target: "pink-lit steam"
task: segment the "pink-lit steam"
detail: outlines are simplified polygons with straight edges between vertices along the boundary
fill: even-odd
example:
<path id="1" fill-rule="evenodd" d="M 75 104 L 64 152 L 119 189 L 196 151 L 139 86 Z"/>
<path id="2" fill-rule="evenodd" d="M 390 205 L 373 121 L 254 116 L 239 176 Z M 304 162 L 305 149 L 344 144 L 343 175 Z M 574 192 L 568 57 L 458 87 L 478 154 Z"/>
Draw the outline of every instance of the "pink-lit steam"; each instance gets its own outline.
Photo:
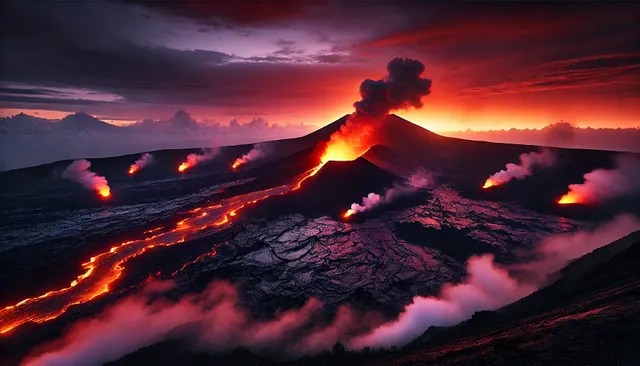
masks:
<path id="1" fill-rule="evenodd" d="M 261 159 L 266 156 L 269 152 L 267 145 L 263 144 L 255 144 L 249 152 L 245 154 L 241 157 L 236 159 L 232 165 L 232 168 L 235 169 L 244 164 Z"/>
<path id="2" fill-rule="evenodd" d="M 523 179 L 531 175 L 534 167 L 546 168 L 551 166 L 555 163 L 556 157 L 549 149 L 544 149 L 540 152 L 534 152 L 524 153 L 519 156 L 520 164 L 508 163 L 506 166 L 506 170 L 502 170 L 494 174 L 486 180 L 483 188 L 488 188 L 493 186 L 497 186 L 505 184 L 513 179 Z"/>
<path id="3" fill-rule="evenodd" d="M 548 282 L 549 276 L 572 260 L 580 257 L 598 248 L 640 229 L 640 220 L 635 216 L 623 214 L 606 223 L 592 231 L 581 231 L 576 233 L 555 235 L 544 239 L 533 251 L 540 259 L 508 267 L 520 270 L 525 269 L 536 274 L 535 280 L 522 282 L 511 276 L 506 269 L 494 263 L 492 255 L 472 256 L 467 263 L 467 279 L 457 284 L 447 284 L 443 286 L 439 295 L 431 297 L 414 296 L 412 303 L 406 306 L 396 320 L 382 325 L 365 335 L 357 337 L 348 343 L 351 348 L 402 346 L 420 335 L 431 326 L 442 326 L 453 325 L 470 317 L 477 311 L 497 309 L 530 294 Z"/>
<path id="4" fill-rule="evenodd" d="M 172 288 L 173 283 L 168 281 L 151 283 L 139 293 L 128 297 L 107 308 L 100 316 L 86 320 L 81 320 L 74 324 L 61 340 L 52 343 L 24 360 L 23 365 L 33 366 L 80 365 L 99 365 L 119 358 L 142 347 L 150 345 L 173 336 L 190 336 L 194 346 L 203 350 L 222 351 L 242 346 L 254 351 L 277 350 L 293 356 L 300 356 L 329 348 L 342 337 L 360 334 L 381 322 L 376 315 L 358 312 L 345 305 L 339 307 L 332 321 L 323 324 L 322 318 L 323 302 L 311 297 L 301 308 L 278 312 L 269 320 L 258 320 L 252 317 L 249 310 L 240 305 L 239 293 L 236 287 L 227 282 L 213 282 L 201 293 L 186 296 L 176 302 L 157 297 Z"/>
<path id="5" fill-rule="evenodd" d="M 353 203 L 344 215 L 344 217 L 349 217 L 357 213 L 368 211 L 382 204 L 390 203 L 400 197 L 412 194 L 420 189 L 430 187 L 434 182 L 433 177 L 431 173 L 424 171 L 420 171 L 413 174 L 404 182 L 395 184 L 395 185 L 384 192 L 382 196 L 373 192 L 362 198 L 362 203 Z"/>
<path id="6" fill-rule="evenodd" d="M 153 156 L 149 153 L 145 153 L 141 155 L 141 157 L 132 164 L 131 165 L 128 172 L 131 175 L 136 173 L 150 164 L 153 160 Z"/>
<path id="7" fill-rule="evenodd" d="M 111 194 L 107 179 L 94 173 L 89 170 L 91 163 L 83 158 L 75 161 L 68 166 L 62 174 L 63 177 L 77 182 L 81 184 L 85 187 L 91 190 L 95 190 L 102 198 L 108 198 Z"/>
<path id="8" fill-rule="evenodd" d="M 573 184 L 569 185 L 569 192 L 559 199 L 559 204 L 569 204 L 578 203 L 595 204 L 604 202 L 611 199 L 635 193 L 640 191 L 640 160 L 637 156 L 629 154 L 623 154 L 615 157 L 613 169 L 596 169 L 584 175 L 584 183 L 580 184 Z"/>
<path id="9" fill-rule="evenodd" d="M 180 164 L 178 168 L 178 172 L 183 172 L 188 169 L 192 168 L 200 163 L 214 159 L 219 153 L 219 148 L 214 148 L 206 150 L 201 154 L 197 154 L 193 153 L 188 155 L 185 161 Z"/>
<path id="10" fill-rule="evenodd" d="M 345 305 L 340 306 L 332 320 L 322 322 L 323 303 L 312 297 L 300 308 L 279 312 L 267 320 L 254 318 L 248 309 L 241 306 L 237 288 L 226 282 L 213 282 L 201 293 L 188 295 L 177 301 L 170 301 L 158 296 L 171 289 L 173 282 L 153 282 L 139 293 L 119 301 L 94 318 L 76 322 L 62 338 L 40 349 L 26 359 L 23 365 L 98 365 L 121 357 L 140 348 L 173 337 L 188 337 L 193 345 L 204 350 L 219 351 L 241 346 L 259 352 L 265 350 L 279 351 L 294 357 L 329 349 L 337 340 L 343 342 L 350 348 L 402 346 L 421 334 L 431 326 L 453 325 L 470 317 L 477 311 L 499 308 L 531 293 L 547 282 L 550 275 L 568 262 L 640 228 L 640 219 L 630 215 L 622 215 L 594 230 L 552 236 L 543 240 L 533 251 L 539 259 L 522 264 L 509 266 L 510 269 L 534 271 L 539 276 L 534 280 L 520 281 L 510 275 L 507 269 L 495 263 L 493 256 L 488 254 L 472 257 L 467 261 L 467 278 L 459 283 L 445 283 L 438 295 L 428 297 L 416 296 L 404 309 L 395 320 L 383 323 L 377 314 L 359 312 Z"/>

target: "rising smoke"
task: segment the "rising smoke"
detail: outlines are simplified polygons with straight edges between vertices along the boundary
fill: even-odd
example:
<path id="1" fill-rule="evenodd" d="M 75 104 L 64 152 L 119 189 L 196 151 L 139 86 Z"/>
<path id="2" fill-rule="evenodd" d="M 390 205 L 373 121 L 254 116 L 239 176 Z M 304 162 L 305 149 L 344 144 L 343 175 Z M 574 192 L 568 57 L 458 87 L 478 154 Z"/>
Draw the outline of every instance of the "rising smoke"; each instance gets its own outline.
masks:
<path id="1" fill-rule="evenodd" d="M 233 164 L 231 168 L 235 169 L 244 164 L 264 158 L 270 152 L 267 145 L 263 143 L 259 143 L 254 145 L 252 149 L 241 157 L 236 159 Z"/>
<path id="2" fill-rule="evenodd" d="M 218 154 L 220 150 L 219 148 L 213 148 L 204 150 L 202 154 L 194 154 L 196 153 L 189 154 L 184 162 L 182 162 L 178 168 L 179 172 L 182 172 L 195 166 L 201 163 L 214 159 Z"/>
<path id="3" fill-rule="evenodd" d="M 400 197 L 412 194 L 420 189 L 429 187 L 435 182 L 431 173 L 424 171 L 420 171 L 411 175 L 408 180 L 401 183 L 397 183 L 393 187 L 386 190 L 382 196 L 376 193 L 370 193 L 365 197 L 363 197 L 361 204 L 353 203 L 344 216 L 347 217 L 351 216 L 357 213 L 368 211 L 382 204 L 387 204 L 392 202 Z"/>
<path id="4" fill-rule="evenodd" d="M 98 365 L 121 357 L 140 348 L 173 337 L 188 337 L 192 344 L 206 350 L 226 350 L 240 346 L 256 351 L 273 350 L 296 356 L 326 350 L 337 341 L 345 342 L 350 348 L 401 346 L 418 336 L 432 325 L 453 325 L 470 317 L 476 311 L 498 308 L 529 294 L 547 283 L 547 276 L 570 261 L 626 235 L 640 228 L 640 219 L 629 215 L 622 215 L 592 231 L 556 235 L 544 239 L 533 251 L 540 259 L 509 267 L 534 271 L 539 274 L 537 279 L 524 282 L 512 277 L 507 270 L 494 262 L 493 255 L 472 256 L 467 263 L 467 279 L 461 282 L 445 284 L 437 297 L 415 296 L 395 320 L 385 323 L 375 314 L 358 312 L 345 305 L 340 306 L 330 322 L 322 322 L 323 303 L 311 297 L 301 308 L 280 312 L 268 320 L 257 320 L 240 303 L 238 289 L 227 282 L 213 282 L 201 293 L 186 296 L 176 302 L 157 297 L 172 288 L 173 282 L 152 282 L 139 293 L 128 297 L 107 308 L 99 317 L 76 322 L 64 336 L 28 358 L 24 365 Z"/>
<path id="5" fill-rule="evenodd" d="M 135 174 L 135 173 L 149 165 L 153 160 L 153 156 L 149 153 L 143 153 L 141 157 L 132 164 L 129 169 L 129 174 Z"/>
<path id="6" fill-rule="evenodd" d="M 420 61 L 407 58 L 394 58 L 387 66 L 387 76 L 378 81 L 367 79 L 360 84 L 361 100 L 354 103 L 355 111 L 341 128 L 331 136 L 322 158 L 323 164 L 330 160 L 337 161 L 354 160 L 372 146 L 379 142 L 380 138 L 375 132 L 382 117 L 396 110 L 406 109 L 411 107 L 418 108 L 423 107 L 422 97 L 429 95 L 432 83 L 430 79 L 421 77 L 426 68 Z"/>
<path id="7" fill-rule="evenodd" d="M 629 154 L 624 154 L 615 156 L 614 165 L 614 169 L 596 169 L 584 175 L 585 182 L 581 184 L 573 184 L 569 185 L 569 192 L 560 199 L 559 203 L 563 204 L 582 203 L 592 204 L 604 202 L 611 199 L 635 193 L 640 191 L 640 161 L 637 156 Z"/>
<path id="8" fill-rule="evenodd" d="M 527 269 L 536 273 L 536 281 L 521 282 L 511 276 L 507 270 L 494 263 L 493 256 L 488 254 L 471 257 L 467 263 L 467 279 L 459 284 L 445 284 L 437 297 L 426 297 L 416 296 L 395 321 L 381 325 L 368 334 L 353 339 L 350 343 L 351 348 L 401 346 L 416 338 L 431 326 L 443 326 L 452 325 L 469 318 L 477 311 L 497 309 L 531 293 L 547 283 L 549 276 L 570 261 L 640 229 L 640 221 L 636 216 L 622 215 L 592 231 L 585 231 L 548 237 L 534 249 L 534 253 L 540 255 L 540 259 L 513 266 L 519 270 Z"/>
<path id="9" fill-rule="evenodd" d="M 265 350 L 276 350 L 293 355 L 301 355 L 329 348 L 342 336 L 359 334 L 380 323 L 375 315 L 359 313 L 346 306 L 339 307 L 332 321 L 323 324 L 322 317 L 323 303 L 315 298 L 309 299 L 301 308 L 280 312 L 268 320 L 258 320 L 251 317 L 249 310 L 240 305 L 239 293 L 236 287 L 226 282 L 213 282 L 201 293 L 187 296 L 176 302 L 171 302 L 157 296 L 171 288 L 172 282 L 162 282 L 135 295 L 130 296 L 107 308 L 102 315 L 93 319 L 80 321 L 73 325 L 61 340 L 50 345 L 38 354 L 28 358 L 23 364 L 31 366 L 80 365 L 84 366 L 99 365 L 119 358 L 140 348 L 174 336 L 191 337 L 192 344 L 204 350 L 220 351 L 243 347 L 259 352 Z"/>
<path id="10" fill-rule="evenodd" d="M 513 179 L 523 179 L 531 175 L 534 167 L 545 168 L 552 166 L 555 163 L 556 157 L 549 149 L 544 149 L 540 152 L 533 152 L 525 153 L 520 155 L 520 164 L 508 163 L 506 166 L 506 170 L 502 170 L 488 178 L 483 188 L 488 188 L 492 186 L 496 186 L 505 184 Z"/>
<path id="11" fill-rule="evenodd" d="M 105 177 L 97 175 L 89 170 L 91 163 L 83 159 L 79 159 L 70 164 L 62 174 L 63 177 L 77 182 L 89 189 L 98 192 L 101 196 L 106 198 L 110 196 L 110 188 Z"/>

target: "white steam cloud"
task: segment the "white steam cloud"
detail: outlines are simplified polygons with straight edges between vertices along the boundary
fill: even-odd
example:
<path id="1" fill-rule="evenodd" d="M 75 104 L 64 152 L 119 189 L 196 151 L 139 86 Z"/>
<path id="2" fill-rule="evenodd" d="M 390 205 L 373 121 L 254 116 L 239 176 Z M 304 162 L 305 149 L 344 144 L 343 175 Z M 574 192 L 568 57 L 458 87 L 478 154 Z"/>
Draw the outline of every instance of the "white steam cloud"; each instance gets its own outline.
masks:
<path id="1" fill-rule="evenodd" d="M 91 163 L 83 158 L 75 161 L 68 166 L 62 174 L 63 177 L 77 182 L 81 184 L 88 189 L 97 191 L 102 196 L 107 198 L 110 194 L 110 188 L 107 179 L 94 173 L 89 170 Z"/>
<path id="2" fill-rule="evenodd" d="M 220 150 L 219 148 L 212 148 L 206 150 L 201 154 L 197 154 L 193 153 L 188 155 L 186 159 L 178 168 L 181 172 L 187 169 L 193 168 L 195 166 L 203 162 L 209 161 L 215 158 L 218 154 Z"/>
<path id="3" fill-rule="evenodd" d="M 471 257 L 467 263 L 467 278 L 461 282 L 444 284 L 438 296 L 425 297 L 415 296 L 395 320 L 383 324 L 378 314 L 358 312 L 345 305 L 339 307 L 334 317 L 328 322 L 322 320 L 323 304 L 319 299 L 311 298 L 300 308 L 278 312 L 270 319 L 256 319 L 241 305 L 238 290 L 228 282 L 213 282 L 201 293 L 187 295 L 175 302 L 159 296 L 173 287 L 172 281 L 151 283 L 139 293 L 122 299 L 94 318 L 76 322 L 63 337 L 30 355 L 22 364 L 30 366 L 85 365 L 99 365 L 119 358 L 140 348 L 174 337 L 187 337 L 194 346 L 204 350 L 227 350 L 241 346 L 257 352 L 268 350 L 298 356 L 328 349 L 337 341 L 343 342 L 350 348 L 401 346 L 414 339 L 430 327 L 453 325 L 470 317 L 476 311 L 499 308 L 531 293 L 547 282 L 548 275 L 572 260 L 639 229 L 640 219 L 630 215 L 622 215 L 594 230 L 552 236 L 542 241 L 534 250 L 539 259 L 512 267 L 534 271 L 539 275 L 537 280 L 524 282 L 512 277 L 506 269 L 496 264 L 492 255 L 487 254 Z"/>
<path id="4" fill-rule="evenodd" d="M 153 156 L 149 153 L 143 153 L 142 156 L 131 165 L 129 170 L 129 174 L 133 174 L 149 165 L 149 164 L 153 162 Z"/>
<path id="5" fill-rule="evenodd" d="M 255 161 L 261 159 L 270 153 L 267 145 L 262 143 L 254 145 L 252 149 L 241 157 L 235 160 L 232 166 L 234 169 L 246 163 Z"/>
<path id="6" fill-rule="evenodd" d="M 506 183 L 513 179 L 523 179 L 531 175 L 534 167 L 546 168 L 551 166 L 555 163 L 556 157 L 549 149 L 544 149 L 540 152 L 534 152 L 524 153 L 519 156 L 520 164 L 508 163 L 506 166 L 506 170 L 502 170 L 496 173 L 487 179 L 484 188 L 505 184 Z"/>
<path id="7" fill-rule="evenodd" d="M 600 203 L 615 198 L 638 192 L 640 192 L 640 159 L 636 156 L 629 154 L 615 156 L 614 169 L 596 169 L 584 175 L 585 182 L 581 184 L 573 184 L 569 185 L 569 192 L 561 198 L 560 203 Z"/>
<path id="8" fill-rule="evenodd" d="M 552 236 L 542 241 L 534 251 L 541 259 L 515 266 L 519 269 L 527 269 L 537 274 L 538 281 L 530 283 L 522 283 L 510 276 L 508 271 L 494 263 L 492 254 L 471 257 L 467 263 L 467 280 L 457 284 L 445 284 L 437 297 L 426 297 L 416 296 L 395 321 L 381 325 L 368 334 L 353 339 L 350 343 L 351 348 L 401 346 L 416 338 L 431 326 L 444 326 L 453 325 L 470 317 L 475 311 L 496 309 L 530 294 L 542 285 L 546 285 L 546 281 L 550 274 L 561 268 L 569 261 L 582 256 L 598 248 L 640 229 L 640 221 L 636 216 L 622 215 L 592 231 L 583 231 L 575 233 Z"/>
<path id="9" fill-rule="evenodd" d="M 360 212 L 368 211 L 379 205 L 391 202 L 402 196 L 410 195 L 420 189 L 429 187 L 435 182 L 431 173 L 424 171 L 420 171 L 411 175 L 408 180 L 402 183 L 396 184 L 385 192 L 382 196 L 376 193 L 370 193 L 365 197 L 363 197 L 361 204 L 353 203 L 344 216 L 347 217 Z"/>
<path id="10" fill-rule="evenodd" d="M 201 293 L 187 296 L 176 302 L 158 299 L 157 295 L 171 288 L 172 281 L 153 284 L 138 294 L 126 298 L 109 307 L 103 314 L 92 319 L 77 321 L 61 340 L 54 342 L 40 352 L 27 358 L 22 365 L 35 366 L 80 365 L 85 366 L 98 365 L 115 360 L 128 353 L 178 334 L 193 336 L 193 344 L 203 349 L 216 350 L 226 350 L 242 346 L 257 351 L 274 348 L 292 355 L 301 355 L 330 348 L 339 338 L 352 334 L 360 334 L 379 322 L 375 315 L 361 314 L 345 306 L 339 308 L 333 320 L 328 323 L 321 323 L 322 302 L 314 298 L 309 299 L 301 308 L 279 312 L 270 320 L 257 320 L 252 318 L 248 310 L 240 305 L 238 290 L 228 282 L 213 282 Z"/>

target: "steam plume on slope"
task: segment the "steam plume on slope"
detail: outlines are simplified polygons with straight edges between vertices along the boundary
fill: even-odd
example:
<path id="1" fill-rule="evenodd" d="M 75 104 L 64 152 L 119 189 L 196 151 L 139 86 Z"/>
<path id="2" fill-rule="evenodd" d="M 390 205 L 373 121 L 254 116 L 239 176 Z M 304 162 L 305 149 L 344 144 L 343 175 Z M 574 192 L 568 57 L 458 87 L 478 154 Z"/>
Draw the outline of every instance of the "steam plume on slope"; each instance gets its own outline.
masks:
<path id="1" fill-rule="evenodd" d="M 556 158 L 554 154 L 548 149 L 543 149 L 540 153 L 534 152 L 525 153 L 520 155 L 520 165 L 509 163 L 506 166 L 506 170 L 502 170 L 488 178 L 482 188 L 487 188 L 504 184 L 515 178 L 516 179 L 523 179 L 532 174 L 532 169 L 535 167 L 539 167 L 544 168 L 552 166 L 555 162 Z"/>
<path id="2" fill-rule="evenodd" d="M 531 254 L 535 255 L 537 259 L 533 261 L 509 266 L 510 269 L 524 272 L 526 277 L 541 285 L 546 285 L 551 275 L 556 273 L 572 260 L 580 257 L 592 251 L 608 244 L 630 233 L 640 229 L 640 219 L 630 214 L 622 214 L 592 231 L 582 231 L 575 233 L 553 235 L 542 240 L 533 250 Z"/>
<path id="3" fill-rule="evenodd" d="M 402 346 L 420 335 L 431 326 L 444 326 L 453 325 L 470 317 L 475 311 L 496 309 L 530 294 L 544 284 L 550 273 L 565 265 L 569 261 L 586 254 L 598 247 L 603 246 L 640 228 L 640 220 L 634 216 L 622 215 L 592 231 L 583 231 L 571 234 L 563 234 L 549 237 L 541 242 L 533 252 L 544 254 L 541 259 L 517 266 L 518 270 L 525 268 L 538 274 L 537 281 L 520 282 L 509 274 L 507 270 L 494 263 L 492 255 L 472 256 L 467 263 L 467 279 L 461 283 L 444 285 L 437 297 L 426 297 L 416 296 L 395 321 L 381 325 L 368 334 L 353 339 L 350 344 L 351 348 Z"/>
<path id="4" fill-rule="evenodd" d="M 380 80 L 365 79 L 360 86 L 361 100 L 354 103 L 355 111 L 341 128 L 331 136 L 329 141 L 321 158 L 323 163 L 332 160 L 336 161 L 353 160 L 364 153 L 367 149 L 377 143 L 378 138 L 375 134 L 376 126 L 382 117 L 393 111 L 414 107 L 419 108 L 423 107 L 422 97 L 429 95 L 432 83 L 430 79 L 421 77 L 426 68 L 420 61 L 407 58 L 395 58 L 387 64 L 387 76 Z"/>
<path id="5" fill-rule="evenodd" d="M 381 196 L 373 192 L 363 198 L 361 204 L 353 203 L 344 215 L 344 217 L 348 217 L 360 212 L 368 211 L 381 204 L 390 203 L 399 197 L 411 194 L 422 188 L 430 187 L 434 181 L 431 173 L 425 171 L 421 171 L 411 175 L 407 181 L 395 184 L 392 188 L 390 188 Z"/>
<path id="6" fill-rule="evenodd" d="M 193 344 L 204 349 L 219 350 L 232 349 L 241 346 L 255 351 L 274 349 L 297 355 L 327 349 L 339 339 L 367 331 L 369 327 L 378 323 L 375 315 L 360 314 L 345 306 L 341 306 L 330 323 L 324 325 L 320 320 L 323 303 L 314 298 L 309 299 L 301 308 L 279 312 L 270 320 L 257 320 L 252 318 L 248 310 L 240 305 L 238 290 L 228 282 L 213 282 L 201 293 L 187 296 L 176 302 L 156 298 L 158 294 L 169 289 L 166 282 L 157 285 L 152 283 L 153 288 L 128 297 L 107 308 L 100 316 L 75 323 L 62 339 L 51 344 L 42 351 L 27 358 L 23 364 L 31 366 L 40 365 L 99 365 L 119 358 L 142 347 L 176 336 L 190 337 Z"/>
<path id="7" fill-rule="evenodd" d="M 106 198 L 110 196 L 110 188 L 105 177 L 96 174 L 88 170 L 92 163 L 84 159 L 79 159 L 70 164 L 62 174 L 66 178 L 80 183 L 89 189 L 97 191 L 102 197 Z"/>
<path id="8" fill-rule="evenodd" d="M 254 145 L 252 149 L 241 157 L 236 159 L 232 165 L 232 169 L 235 169 L 244 164 L 250 162 L 255 161 L 262 158 L 267 155 L 268 155 L 269 151 L 267 145 L 260 143 Z"/>
<path id="9" fill-rule="evenodd" d="M 188 169 L 192 168 L 202 162 L 208 161 L 213 159 L 217 156 L 219 152 L 219 148 L 214 148 L 206 150 L 201 154 L 197 154 L 193 153 L 188 155 L 185 161 L 180 164 L 178 168 L 178 172 L 183 172 Z"/>
<path id="10" fill-rule="evenodd" d="M 128 173 L 130 174 L 134 174 L 148 165 L 153 161 L 153 156 L 149 153 L 144 153 L 143 155 L 130 166 Z"/>
<path id="11" fill-rule="evenodd" d="M 562 204 L 585 203 L 600 203 L 616 197 L 624 196 L 636 192 L 640 192 L 640 161 L 636 156 L 623 154 L 616 156 L 614 163 L 614 169 L 597 169 L 584 175 L 585 182 L 581 184 L 573 184 L 569 185 L 569 192 L 562 197 L 558 203 Z"/>

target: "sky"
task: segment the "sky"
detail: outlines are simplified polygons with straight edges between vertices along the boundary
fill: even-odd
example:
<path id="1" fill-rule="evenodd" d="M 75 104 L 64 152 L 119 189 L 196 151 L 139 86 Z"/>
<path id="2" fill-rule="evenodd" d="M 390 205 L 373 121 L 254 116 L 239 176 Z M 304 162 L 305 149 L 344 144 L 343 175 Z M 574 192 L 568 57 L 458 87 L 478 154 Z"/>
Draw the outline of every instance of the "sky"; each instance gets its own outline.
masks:
<path id="1" fill-rule="evenodd" d="M 412 57 L 426 64 L 426 74 L 434 83 L 422 109 L 398 113 L 404 117 L 434 131 L 540 128 L 563 119 L 579 127 L 640 127 L 640 4 L 633 2 L 530 3 L 360 2 L 335 1 L 233 2 L 172 1 L 150 2 L 124 1 L 62 1 L 4 2 L 0 14 L 0 115 L 12 115 L 21 112 L 56 119 L 81 110 L 111 123 L 120 124 L 146 119 L 166 119 L 182 108 L 197 120 L 215 120 L 227 125 L 231 119 L 248 120 L 259 117 L 281 125 L 309 125 L 321 127 L 354 110 L 351 104 L 359 99 L 358 86 L 366 77 L 376 80 L 384 77 L 386 64 L 395 57 Z"/>

